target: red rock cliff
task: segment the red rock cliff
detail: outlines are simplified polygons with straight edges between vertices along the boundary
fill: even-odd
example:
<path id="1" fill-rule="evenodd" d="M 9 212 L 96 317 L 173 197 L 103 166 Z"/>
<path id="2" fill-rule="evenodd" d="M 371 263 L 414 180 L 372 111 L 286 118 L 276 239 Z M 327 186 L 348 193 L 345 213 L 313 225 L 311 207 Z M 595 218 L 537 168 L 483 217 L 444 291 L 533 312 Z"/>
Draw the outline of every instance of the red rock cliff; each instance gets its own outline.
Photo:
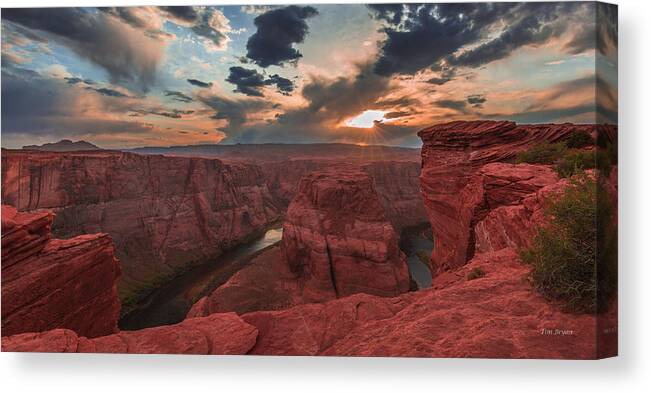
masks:
<path id="1" fill-rule="evenodd" d="M 24 332 L 39 332 L 56 328 L 67 328 L 87 337 L 95 337 L 116 332 L 120 306 L 115 282 L 121 272 L 110 237 L 105 234 L 85 235 L 66 240 L 51 239 L 50 229 L 54 215 L 47 211 L 20 213 L 10 206 L 2 205 L 2 335 L 11 335 Z"/>
<path id="2" fill-rule="evenodd" d="M 274 197 L 282 206 L 287 207 L 296 194 L 300 180 L 313 171 L 358 169 L 368 173 L 373 180 L 381 202 L 388 218 L 398 233 L 406 227 L 418 225 L 428 221 L 420 191 L 420 161 L 380 161 L 380 157 L 376 157 L 377 161 L 349 162 L 337 160 L 289 160 L 269 163 L 265 163 L 262 167 L 270 191 Z"/>
<path id="3" fill-rule="evenodd" d="M 552 125 L 517 125 L 513 122 L 501 121 L 459 121 L 432 126 L 417 133 L 423 141 L 422 154 L 422 168 L 420 176 L 422 194 L 436 244 L 431 258 L 436 271 L 452 269 L 464 265 L 474 254 L 474 225 L 479 219 L 475 210 L 486 205 L 481 201 L 485 193 L 465 187 L 477 187 L 478 183 L 495 181 L 493 185 L 487 184 L 489 193 L 495 193 L 491 188 L 502 188 L 508 193 L 512 179 L 506 174 L 493 180 L 484 176 L 470 185 L 472 178 L 484 165 L 514 158 L 517 153 L 536 143 L 558 141 L 576 131 L 591 132 L 595 131 L 595 126 L 566 124 Z M 543 183 L 527 184 L 522 192 L 514 191 L 513 197 L 520 198 L 525 191 L 532 192 L 550 180 L 549 175 L 543 175 Z M 487 200 L 486 203 L 502 203 L 511 204 L 515 201 L 501 199 L 498 191 L 493 200 Z M 516 182 L 521 185 L 530 181 L 526 178 L 529 174 L 520 173 Z"/>
<path id="4" fill-rule="evenodd" d="M 324 301 L 361 292 L 384 296 L 394 296 L 407 291 L 409 287 L 409 279 L 405 256 L 398 247 L 398 236 L 388 220 L 372 179 L 365 171 L 340 169 L 314 172 L 303 178 L 296 195 L 288 210 L 283 228 L 282 252 L 276 246 L 254 258 L 252 262 L 207 296 L 196 303 L 187 316 L 203 316 L 219 312 L 234 311 L 240 314 L 253 311 L 283 309 L 299 304 Z"/>
<path id="5" fill-rule="evenodd" d="M 264 178 L 258 166 L 243 164 L 227 164 L 215 159 L 150 156 L 116 152 L 53 153 L 14 151 L 2 151 L 2 193 L 3 201 L 24 211 L 49 207 L 58 213 L 52 229 L 57 236 L 68 237 L 85 233 L 106 232 L 113 238 L 123 269 L 120 291 L 123 298 L 128 298 L 149 287 L 193 263 L 203 262 L 257 234 L 280 217 L 280 213 L 267 189 Z"/>
<path id="6" fill-rule="evenodd" d="M 290 268 L 298 277 L 306 297 L 320 300 L 351 295 L 362 292 L 385 296 L 394 296 L 409 289 L 409 279 L 405 256 L 398 247 L 398 236 L 387 218 L 370 176 L 360 171 L 333 171 L 329 172 L 314 172 L 301 180 L 297 194 L 289 207 L 283 227 L 282 249 Z"/>

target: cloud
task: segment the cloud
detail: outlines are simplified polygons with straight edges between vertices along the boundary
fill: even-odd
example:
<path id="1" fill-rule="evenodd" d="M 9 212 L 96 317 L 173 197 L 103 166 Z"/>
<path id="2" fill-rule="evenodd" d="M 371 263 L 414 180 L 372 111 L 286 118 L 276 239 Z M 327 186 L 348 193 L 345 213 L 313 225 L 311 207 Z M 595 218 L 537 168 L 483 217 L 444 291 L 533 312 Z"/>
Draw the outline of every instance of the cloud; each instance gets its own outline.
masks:
<path id="1" fill-rule="evenodd" d="M 183 115 L 190 115 L 195 112 L 192 110 L 185 110 L 173 109 L 169 111 L 144 110 L 138 110 L 134 111 L 134 114 L 147 115 L 155 115 L 175 119 L 179 119 L 183 117 Z"/>
<path id="2" fill-rule="evenodd" d="M 66 77 L 64 78 L 67 82 L 68 83 L 74 85 L 79 83 L 83 83 L 87 85 L 94 85 L 95 83 L 93 80 L 89 79 L 83 79 L 76 77 Z"/>
<path id="3" fill-rule="evenodd" d="M 177 91 L 169 90 L 165 90 L 164 92 L 164 96 L 172 98 L 173 100 L 182 102 L 187 103 L 194 101 L 192 98 L 181 92 Z"/>
<path id="4" fill-rule="evenodd" d="M 535 45 L 544 43 L 552 37 L 557 36 L 567 27 L 563 24 L 555 25 L 550 22 L 559 18 L 565 7 L 557 3 L 532 3 L 522 13 L 526 14 L 503 30 L 499 36 L 487 42 L 477 46 L 451 58 L 450 62 L 457 66 L 478 67 L 484 64 L 507 57 L 513 51 L 525 45 Z"/>
<path id="5" fill-rule="evenodd" d="M 287 62 L 294 62 L 303 56 L 292 44 L 303 42 L 309 30 L 305 20 L 318 14 L 315 8 L 308 6 L 303 7 L 292 5 L 284 8 L 273 9 L 258 16 L 253 20 L 258 30 L 247 40 L 247 57 L 256 64 L 264 68 L 274 65 L 281 65 Z"/>
<path id="6" fill-rule="evenodd" d="M 289 95 L 293 92 L 294 88 L 294 83 L 290 80 L 286 78 L 282 77 L 277 74 L 273 74 L 269 78 L 265 80 L 265 84 L 270 85 L 276 85 L 278 92 L 284 95 Z"/>
<path id="7" fill-rule="evenodd" d="M 264 86 L 275 85 L 280 93 L 286 95 L 290 94 L 294 89 L 294 85 L 292 81 L 275 74 L 266 79 L 264 75 L 253 69 L 248 69 L 238 66 L 234 66 L 229 69 L 230 73 L 226 81 L 235 85 L 236 89 L 233 91 L 254 97 L 260 97 L 264 96 L 262 89 Z"/>
<path id="8" fill-rule="evenodd" d="M 567 32 L 569 27 L 578 24 L 573 22 L 573 14 L 583 12 L 592 5 L 575 3 L 456 3 L 452 4 L 389 4 L 369 5 L 375 19 L 384 23 L 381 31 L 387 36 L 380 44 L 379 53 L 373 70 L 380 75 L 389 76 L 398 74 L 412 75 L 426 69 L 441 72 L 441 75 L 431 78 L 428 83 L 442 85 L 451 79 L 457 67 L 479 67 L 490 62 L 504 58 L 523 46 L 540 45 Z"/>
<path id="9" fill-rule="evenodd" d="M 211 45 L 207 49 L 221 50 L 225 50 L 227 47 L 230 40 L 228 34 L 232 31 L 229 20 L 220 10 L 208 7 L 204 7 L 198 15 L 197 22 L 190 28 L 194 33 L 213 45 Z"/>
<path id="10" fill-rule="evenodd" d="M 442 99 L 434 102 L 438 107 L 442 108 L 451 109 L 455 111 L 463 113 L 467 113 L 467 102 L 462 100 L 446 99 Z"/>
<path id="11" fill-rule="evenodd" d="M 188 23 L 192 23 L 196 21 L 198 16 L 196 9 L 192 6 L 159 6 L 158 8 L 165 14 L 170 17 L 174 20 L 182 21 Z"/>
<path id="12" fill-rule="evenodd" d="M 134 104 L 135 99 L 94 94 L 98 91 L 72 85 L 62 79 L 45 77 L 28 70 L 14 68 L 12 69 L 3 69 L 1 92 L 2 100 L 1 117 L 3 138 L 14 140 L 19 137 L 25 140 L 46 136 L 55 140 L 82 135 L 113 134 L 138 134 L 151 133 L 155 126 L 137 121 L 125 121 L 114 115 L 127 113 Z"/>
<path id="13" fill-rule="evenodd" d="M 484 95 L 480 94 L 473 94 L 475 95 L 471 95 L 467 96 L 467 100 L 468 104 L 469 104 L 476 108 L 482 108 L 484 104 L 487 100 Z"/>
<path id="14" fill-rule="evenodd" d="M 88 87 L 87 89 L 90 89 L 95 91 L 103 95 L 111 97 L 119 97 L 117 98 L 129 97 L 129 96 L 119 91 L 113 89 L 107 88 L 96 88 L 98 89 Z"/>
<path id="15" fill-rule="evenodd" d="M 105 13 L 78 8 L 51 8 L 45 12 L 41 9 L 13 9 L 7 8 L 2 11 L 2 19 L 19 24 L 27 28 L 42 31 L 48 34 L 59 43 L 68 47 L 77 54 L 107 71 L 113 83 L 133 83 L 145 92 L 156 80 L 156 71 L 163 54 L 163 42 L 142 34 L 138 30 L 111 17 Z"/>
<path id="16" fill-rule="evenodd" d="M 203 88 L 208 88 L 212 87 L 213 83 L 211 82 L 205 82 L 195 79 L 187 79 L 187 82 L 193 85 Z"/>
<path id="17" fill-rule="evenodd" d="M 455 52 L 463 46 L 479 39 L 483 30 L 503 15 L 514 5 L 499 3 L 476 3 L 472 4 L 437 4 L 369 5 L 376 19 L 384 21 L 385 25 L 381 30 L 387 37 L 381 44 L 379 56 L 373 69 L 380 75 L 389 76 L 396 74 L 412 74 L 431 66 Z"/>
<path id="18" fill-rule="evenodd" d="M 247 121 L 249 114 L 257 112 L 264 109 L 268 109 L 271 105 L 268 101 L 257 99 L 234 99 L 219 95 L 200 92 L 197 96 L 198 100 L 216 112 L 210 117 L 215 120 L 226 120 L 228 124 L 220 129 L 228 136 L 232 138 L 236 136 L 242 131 L 242 127 Z"/>

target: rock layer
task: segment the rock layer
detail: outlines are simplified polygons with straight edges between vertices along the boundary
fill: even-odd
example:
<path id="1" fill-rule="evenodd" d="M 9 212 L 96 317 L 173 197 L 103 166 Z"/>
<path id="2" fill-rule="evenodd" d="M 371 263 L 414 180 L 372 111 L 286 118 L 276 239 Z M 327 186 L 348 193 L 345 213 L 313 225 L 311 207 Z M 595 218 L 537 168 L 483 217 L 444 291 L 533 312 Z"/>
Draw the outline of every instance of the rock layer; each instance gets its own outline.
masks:
<path id="1" fill-rule="evenodd" d="M 394 296 L 409 289 L 409 279 L 405 256 L 398 247 L 398 236 L 386 217 L 372 180 L 366 173 L 355 171 L 339 171 L 335 172 L 315 172 L 302 179 L 296 196 L 289 207 L 283 227 L 282 249 L 291 271 L 296 275 L 306 298 L 318 300 L 346 296 L 361 292 L 384 296 Z"/>
<path id="2" fill-rule="evenodd" d="M 215 159 L 209 159 L 151 156 L 117 152 L 56 153 L 8 151 L 2 153 L 2 200 L 22 211 L 47 208 L 58 212 L 52 228 L 56 236 L 69 237 L 85 233 L 106 232 L 113 238 L 123 269 L 120 290 L 123 299 L 130 300 L 140 293 L 160 283 L 192 264 L 206 261 L 258 234 L 279 219 L 281 213 L 270 195 L 259 167 L 245 164 L 227 164 Z"/>
<path id="3" fill-rule="evenodd" d="M 409 274 L 405 257 L 398 247 L 398 236 L 387 218 L 371 177 L 365 171 L 340 169 L 314 172 L 303 178 L 296 195 L 289 207 L 283 227 L 282 253 L 277 249 L 270 250 L 260 255 L 223 285 L 193 306 L 188 316 L 201 316 L 219 312 L 234 311 L 240 314 L 253 311 L 281 309 L 304 303 L 321 302 L 358 293 L 367 293 L 383 296 L 395 296 L 409 290 Z"/>
<path id="4" fill-rule="evenodd" d="M 432 264 L 437 268 L 434 273 L 463 266 L 474 254 L 473 228 L 476 222 L 469 222 L 476 216 L 475 209 L 482 206 L 481 193 L 465 188 L 477 186 L 471 183 L 472 178 L 484 165 L 513 159 L 517 153 L 535 144 L 562 140 L 574 132 L 595 132 L 595 126 L 565 124 L 553 125 L 519 125 L 506 121 L 459 121 L 432 126 L 417 133 L 423 141 L 422 154 L 421 188 L 425 206 L 432 228 L 436 244 L 432 256 Z M 522 191 L 514 190 L 506 183 L 511 180 L 506 178 L 496 180 L 505 184 L 494 184 L 508 194 L 515 191 L 514 197 L 520 197 L 525 193 L 536 191 L 527 185 Z M 487 200 L 486 203 L 512 203 L 512 201 L 500 201 L 501 195 L 493 193 L 493 201 Z"/>
<path id="5" fill-rule="evenodd" d="M 115 282 L 120 274 L 120 267 L 114 255 L 114 248 L 110 237 L 105 234 L 83 235 L 67 240 L 51 239 L 50 229 L 54 215 L 50 212 L 19 213 L 11 206 L 2 205 L 2 335 L 11 335 L 24 332 L 39 332 L 56 328 L 68 328 L 84 336 L 93 337 L 116 332 L 120 306 Z"/>
<path id="6" fill-rule="evenodd" d="M 246 354 L 256 342 L 257 329 L 246 323 L 236 315 L 232 314 L 215 314 L 204 318 L 188 319 L 176 325 L 159 327 L 130 332 L 122 332 L 92 339 L 80 336 L 73 331 L 65 329 L 57 329 L 42 333 L 26 333 L 4 338 L 2 342 L 2 351 L 25 352 L 69 352 L 92 353 L 126 353 L 149 354 L 206 354 L 227 355 Z"/>
<path id="7" fill-rule="evenodd" d="M 399 234 L 405 227 L 416 226 L 428 220 L 426 215 L 420 191 L 420 161 L 387 161 L 351 162 L 332 160 L 288 160 L 264 164 L 262 168 L 270 191 L 276 201 L 283 206 L 287 207 L 296 194 L 300 180 L 311 172 L 328 170 L 333 171 L 356 169 L 363 171 L 369 174 L 373 180 L 387 217 Z"/>

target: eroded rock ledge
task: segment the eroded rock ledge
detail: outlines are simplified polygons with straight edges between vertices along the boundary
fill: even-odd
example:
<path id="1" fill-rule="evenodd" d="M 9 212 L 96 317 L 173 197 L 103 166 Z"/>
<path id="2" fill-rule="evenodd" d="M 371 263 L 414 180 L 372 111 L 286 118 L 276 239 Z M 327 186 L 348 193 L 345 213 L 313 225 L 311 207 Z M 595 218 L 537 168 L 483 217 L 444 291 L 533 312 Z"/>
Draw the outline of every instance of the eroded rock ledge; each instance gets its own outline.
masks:
<path id="1" fill-rule="evenodd" d="M 116 286 L 116 281 L 120 274 L 120 266 L 114 254 L 114 248 L 110 237 L 106 234 L 82 235 L 68 240 L 52 239 L 50 230 L 54 215 L 48 211 L 21 213 L 11 206 L 2 205 L 2 336 L 26 332 L 43 331 L 56 328 L 67 328 L 87 337 L 102 336 L 116 331 L 120 307 Z"/>

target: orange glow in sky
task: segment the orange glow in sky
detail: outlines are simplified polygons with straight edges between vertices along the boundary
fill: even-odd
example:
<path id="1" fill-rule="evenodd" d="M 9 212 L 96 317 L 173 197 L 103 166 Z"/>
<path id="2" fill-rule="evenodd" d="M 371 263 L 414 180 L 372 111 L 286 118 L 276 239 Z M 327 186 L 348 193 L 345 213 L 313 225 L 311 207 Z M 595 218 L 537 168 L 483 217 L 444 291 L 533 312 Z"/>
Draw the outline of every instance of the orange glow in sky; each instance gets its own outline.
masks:
<path id="1" fill-rule="evenodd" d="M 362 128 L 371 128 L 374 126 L 374 122 L 383 120 L 384 118 L 385 111 L 375 110 L 366 110 L 360 114 L 346 121 L 346 125 L 351 127 Z"/>

